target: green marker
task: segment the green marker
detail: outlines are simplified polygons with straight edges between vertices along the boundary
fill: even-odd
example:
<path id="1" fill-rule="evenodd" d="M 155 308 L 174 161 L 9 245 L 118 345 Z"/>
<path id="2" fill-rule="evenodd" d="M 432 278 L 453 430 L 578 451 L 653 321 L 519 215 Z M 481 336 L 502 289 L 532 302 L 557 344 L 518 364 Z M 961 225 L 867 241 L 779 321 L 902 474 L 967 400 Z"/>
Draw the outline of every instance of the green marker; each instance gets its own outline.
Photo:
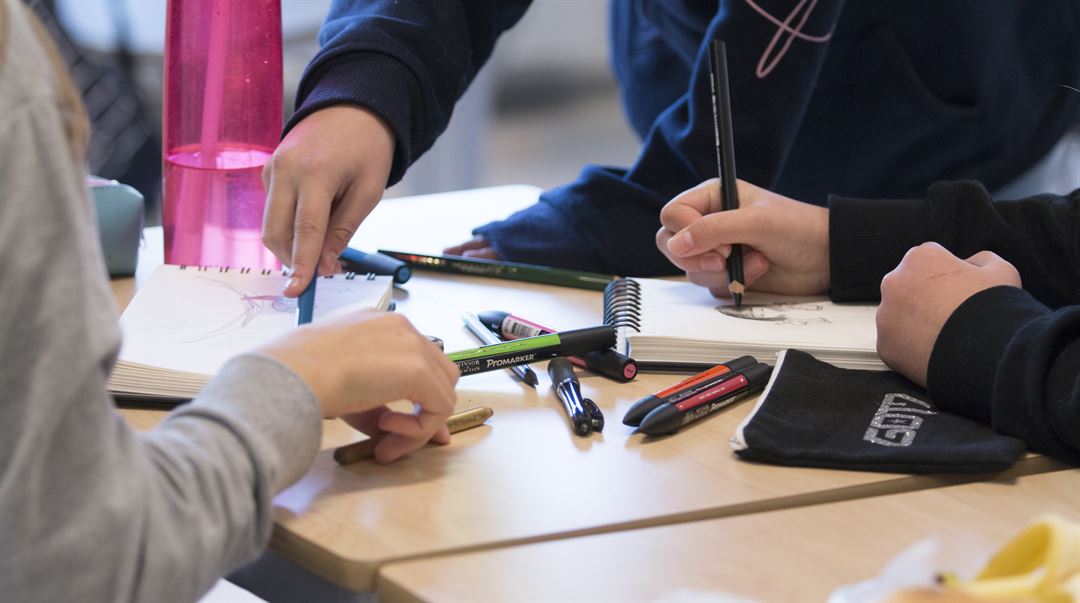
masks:
<path id="1" fill-rule="evenodd" d="M 615 276 L 596 273 L 554 268 L 539 265 L 448 255 L 436 256 L 385 250 L 379 250 L 378 253 L 406 262 L 414 268 L 443 272 L 530 282 L 602 291 L 610 283 L 615 280 Z"/>
<path id="2" fill-rule="evenodd" d="M 545 360 L 558 356 L 583 354 L 597 350 L 609 349 L 616 344 L 615 328 L 607 326 L 600 326 L 530 337 L 456 352 L 448 353 L 447 357 L 458 365 L 462 375 L 467 375 Z"/>

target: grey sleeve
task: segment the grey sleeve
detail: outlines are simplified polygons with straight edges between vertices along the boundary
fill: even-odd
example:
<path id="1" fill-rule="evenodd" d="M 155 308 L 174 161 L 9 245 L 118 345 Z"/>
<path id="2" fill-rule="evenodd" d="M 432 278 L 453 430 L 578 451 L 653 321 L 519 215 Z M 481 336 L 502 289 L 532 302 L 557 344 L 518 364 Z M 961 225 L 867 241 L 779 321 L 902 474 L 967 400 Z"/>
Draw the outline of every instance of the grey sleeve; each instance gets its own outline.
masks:
<path id="1" fill-rule="evenodd" d="M 320 409 L 311 391 L 299 377 L 269 357 L 251 354 L 232 360 L 193 403 L 178 410 L 155 430 L 138 435 L 120 418 L 104 385 L 120 342 L 114 303 L 108 289 L 90 205 L 80 171 L 69 155 L 52 95 L 26 91 L 41 75 L 0 70 L 0 279 L 0 597 L 3 601 L 193 601 L 227 571 L 257 555 L 265 547 L 271 528 L 272 495 L 302 475 L 318 450 L 321 430 Z M 25 57 L 17 26 L 7 57 Z"/>

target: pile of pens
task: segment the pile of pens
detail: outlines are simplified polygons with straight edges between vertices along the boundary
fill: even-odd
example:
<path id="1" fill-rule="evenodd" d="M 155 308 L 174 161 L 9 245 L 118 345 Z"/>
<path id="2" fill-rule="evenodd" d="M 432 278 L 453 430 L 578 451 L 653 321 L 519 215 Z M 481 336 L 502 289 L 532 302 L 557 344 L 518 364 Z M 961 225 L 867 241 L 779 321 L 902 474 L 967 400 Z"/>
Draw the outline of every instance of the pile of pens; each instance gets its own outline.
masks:
<path id="1" fill-rule="evenodd" d="M 537 375 L 524 364 L 550 358 L 548 369 L 553 389 L 561 401 L 573 432 L 582 437 L 603 430 L 604 420 L 601 410 L 593 401 L 583 396 L 572 362 L 618 381 L 628 381 L 636 375 L 637 367 L 633 360 L 613 350 L 614 332 L 609 325 L 559 332 L 505 312 L 489 311 L 479 315 L 467 314 L 463 316 L 464 325 L 486 346 L 448 354 L 449 358 L 456 362 L 464 375 L 507 367 L 524 383 L 534 386 L 538 383 Z M 742 356 L 724 364 L 720 364 L 636 402 L 628 411 L 622 422 L 649 436 L 674 433 L 682 427 L 761 391 L 771 375 L 771 367 L 750 356 Z"/>
<path id="2" fill-rule="evenodd" d="M 611 349 L 615 341 L 614 327 L 606 326 L 559 332 L 505 312 L 489 311 L 479 314 L 465 314 L 462 318 L 466 327 L 484 346 L 476 349 L 453 353 L 448 356 L 457 363 L 463 375 L 506 367 L 523 382 L 534 387 L 539 383 L 536 375 L 525 363 L 550 358 L 548 371 L 553 387 L 562 404 L 574 433 L 583 436 L 602 431 L 604 426 L 604 415 L 596 403 L 582 395 L 579 382 L 573 369 L 573 363 L 617 381 L 624 382 L 633 379 L 637 373 L 637 367 L 633 360 Z"/>

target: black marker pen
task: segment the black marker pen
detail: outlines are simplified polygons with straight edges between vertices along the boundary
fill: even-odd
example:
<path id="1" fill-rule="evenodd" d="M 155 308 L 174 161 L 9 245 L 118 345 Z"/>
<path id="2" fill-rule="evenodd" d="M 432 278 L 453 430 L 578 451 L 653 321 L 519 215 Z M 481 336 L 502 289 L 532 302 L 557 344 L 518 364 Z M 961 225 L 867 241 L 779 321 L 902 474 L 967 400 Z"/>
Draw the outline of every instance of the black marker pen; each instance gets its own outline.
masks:
<path id="1" fill-rule="evenodd" d="M 627 382 L 634 379 L 638 371 L 637 363 L 631 358 L 612 349 L 594 351 L 578 356 L 568 356 L 569 360 L 574 364 L 619 382 Z M 532 322 L 519 316 L 500 311 L 486 311 L 478 315 L 480 321 L 493 331 L 499 334 L 505 339 L 514 339 L 558 332 L 553 329 Z"/>
<path id="2" fill-rule="evenodd" d="M 555 357 L 548 363 L 548 372 L 555 390 L 564 407 L 573 431 L 579 436 L 587 436 L 593 429 L 593 421 L 581 393 L 579 383 L 568 360 L 563 357 Z M 601 419 L 600 427 L 604 426 Z"/>

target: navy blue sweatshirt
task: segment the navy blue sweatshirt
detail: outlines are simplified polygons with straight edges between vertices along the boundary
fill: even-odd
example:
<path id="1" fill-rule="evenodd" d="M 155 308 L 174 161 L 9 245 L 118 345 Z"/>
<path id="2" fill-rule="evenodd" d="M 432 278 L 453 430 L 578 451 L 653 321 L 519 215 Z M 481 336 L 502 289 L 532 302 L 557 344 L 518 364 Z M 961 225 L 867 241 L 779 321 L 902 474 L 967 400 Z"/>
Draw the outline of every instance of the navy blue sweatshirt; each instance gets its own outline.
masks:
<path id="1" fill-rule="evenodd" d="M 933 348 L 928 369 L 928 392 L 938 406 L 992 426 L 998 432 L 1024 440 L 1032 449 L 1080 466 L 1080 189 L 1065 197 L 1046 195 L 1014 201 L 993 201 L 984 187 L 972 181 L 933 184 L 926 199 L 885 201 L 833 197 L 830 201 L 830 241 L 831 297 L 836 301 L 879 300 L 881 278 L 898 265 L 907 249 L 927 241 L 936 241 L 961 258 L 989 249 L 1014 265 L 1022 276 L 1023 288 L 1000 286 L 977 293 L 960 305 L 946 322 Z"/>
<path id="2" fill-rule="evenodd" d="M 740 178 L 800 200 L 824 205 L 828 194 L 893 198 L 917 196 L 936 180 L 972 178 L 995 188 L 1023 172 L 1045 154 L 1077 118 L 1080 96 L 1062 85 L 1080 86 L 1080 0 L 1023 3 L 1013 0 L 875 0 L 871 2 L 765 0 L 616 0 L 612 2 L 612 62 L 628 118 L 644 141 L 638 161 L 628 169 L 588 166 L 572 184 L 543 193 L 539 203 L 505 220 L 477 228 L 506 259 L 629 275 L 657 275 L 677 272 L 653 245 L 660 207 L 676 194 L 716 174 L 706 54 L 707 42 L 718 37 L 727 43 L 731 79 L 737 165 Z M 518 20 L 529 3 L 523 0 L 336 0 L 320 34 L 321 49 L 303 77 L 291 126 L 315 110 L 344 102 L 368 107 L 390 124 L 397 145 L 390 183 L 396 182 L 446 127 L 454 104 L 489 56 L 499 35 Z"/>

